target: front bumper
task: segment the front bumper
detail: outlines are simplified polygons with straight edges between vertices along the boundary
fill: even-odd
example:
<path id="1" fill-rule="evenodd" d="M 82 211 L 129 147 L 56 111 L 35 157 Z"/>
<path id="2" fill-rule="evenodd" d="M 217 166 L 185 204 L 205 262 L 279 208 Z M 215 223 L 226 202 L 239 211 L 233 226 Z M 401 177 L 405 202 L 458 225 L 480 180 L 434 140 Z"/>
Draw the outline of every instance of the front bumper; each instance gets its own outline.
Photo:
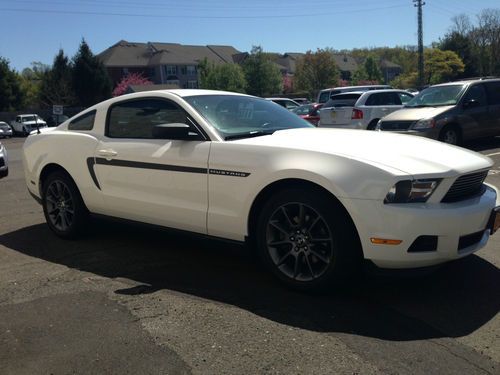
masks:
<path id="1" fill-rule="evenodd" d="M 0 129 L 0 137 L 12 137 L 13 133 L 11 129 L 8 130 Z"/>
<path id="2" fill-rule="evenodd" d="M 497 205 L 497 192 L 494 187 L 488 186 L 485 192 L 482 196 L 454 203 L 388 204 L 375 200 L 344 199 L 343 203 L 349 210 L 357 228 L 362 245 L 365 259 L 369 259 L 379 267 L 384 268 L 415 268 L 435 265 L 466 256 L 485 246 L 491 233 L 487 227 L 492 211 Z M 410 249 L 416 240 L 422 236 L 428 236 L 437 239 L 435 250 L 414 252 Z M 371 238 L 402 240 L 399 245 L 376 244 L 372 243 Z"/>

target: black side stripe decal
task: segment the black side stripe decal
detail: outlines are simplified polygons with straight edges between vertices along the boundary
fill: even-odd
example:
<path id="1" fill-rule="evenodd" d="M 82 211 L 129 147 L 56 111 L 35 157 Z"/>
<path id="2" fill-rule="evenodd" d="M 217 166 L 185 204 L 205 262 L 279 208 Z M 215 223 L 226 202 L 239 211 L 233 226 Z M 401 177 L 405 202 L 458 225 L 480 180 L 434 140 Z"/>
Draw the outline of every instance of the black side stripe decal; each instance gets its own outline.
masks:
<path id="1" fill-rule="evenodd" d="M 95 163 L 95 159 L 93 157 L 89 157 L 88 159 L 87 157 L 87 164 L 89 171 L 89 172 L 94 183 L 99 190 L 101 190 L 97 177 L 95 173 L 94 167 Z"/>
<path id="2" fill-rule="evenodd" d="M 152 163 L 140 162 L 124 160 L 114 159 L 108 160 L 104 158 L 95 158 L 97 164 L 122 167 L 126 167 L 144 169 L 162 170 L 171 171 L 193 173 L 198 173 L 207 174 L 207 168 L 203 168 L 191 167 L 172 165 Z"/>
<path id="3" fill-rule="evenodd" d="M 88 169 L 92 179 L 98 189 L 101 189 L 95 172 L 94 165 L 97 164 L 112 166 L 145 169 L 161 170 L 170 171 L 192 173 L 208 174 L 225 176 L 236 177 L 247 177 L 251 174 L 247 172 L 224 170 L 182 166 L 151 163 L 131 161 L 115 159 L 108 160 L 104 158 L 95 158 L 89 157 L 87 160 Z"/>

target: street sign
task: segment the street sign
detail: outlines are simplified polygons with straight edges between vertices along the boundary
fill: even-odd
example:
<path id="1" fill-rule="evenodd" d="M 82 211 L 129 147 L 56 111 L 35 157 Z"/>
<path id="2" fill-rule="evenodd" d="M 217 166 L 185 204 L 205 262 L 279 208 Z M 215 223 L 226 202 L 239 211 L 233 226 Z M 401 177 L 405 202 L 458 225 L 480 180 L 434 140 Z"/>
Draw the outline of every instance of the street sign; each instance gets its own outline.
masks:
<path id="1" fill-rule="evenodd" d="M 53 114 L 56 115 L 62 115 L 63 113 L 63 106 L 61 105 L 53 105 Z"/>

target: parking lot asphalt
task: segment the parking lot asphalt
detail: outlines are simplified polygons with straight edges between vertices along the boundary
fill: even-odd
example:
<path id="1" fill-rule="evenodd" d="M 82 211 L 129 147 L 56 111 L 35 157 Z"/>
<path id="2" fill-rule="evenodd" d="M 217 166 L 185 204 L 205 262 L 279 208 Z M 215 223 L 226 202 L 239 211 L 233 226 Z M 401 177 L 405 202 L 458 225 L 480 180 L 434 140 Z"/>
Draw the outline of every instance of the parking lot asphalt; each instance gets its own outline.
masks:
<path id="1" fill-rule="evenodd" d="M 500 232 L 493 236 L 487 246 L 476 254 L 444 266 L 429 274 L 385 277 L 366 276 L 347 290 L 320 296 L 299 294 L 283 288 L 255 263 L 247 250 L 239 246 L 137 225 L 96 220 L 86 237 L 77 241 L 64 241 L 54 236 L 45 224 L 41 207 L 29 196 L 24 182 L 21 158 L 22 138 L 2 140 L 9 153 L 11 174 L 0 182 L 0 374 L 132 373 L 137 374 L 353 374 L 500 374 Z M 471 143 L 466 146 L 491 157 L 496 163 L 486 180 L 500 188 L 500 138 Z"/>

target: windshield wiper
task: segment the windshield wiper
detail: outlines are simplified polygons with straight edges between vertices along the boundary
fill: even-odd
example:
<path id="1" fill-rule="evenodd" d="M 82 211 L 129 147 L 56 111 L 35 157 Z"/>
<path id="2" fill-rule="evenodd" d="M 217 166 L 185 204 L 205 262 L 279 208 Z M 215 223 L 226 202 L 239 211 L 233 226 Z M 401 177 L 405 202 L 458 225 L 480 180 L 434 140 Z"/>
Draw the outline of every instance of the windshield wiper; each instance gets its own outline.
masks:
<path id="1" fill-rule="evenodd" d="M 225 140 L 231 140 L 238 139 L 255 137 L 274 134 L 275 130 L 255 130 L 255 131 L 233 134 L 224 137 Z"/>

